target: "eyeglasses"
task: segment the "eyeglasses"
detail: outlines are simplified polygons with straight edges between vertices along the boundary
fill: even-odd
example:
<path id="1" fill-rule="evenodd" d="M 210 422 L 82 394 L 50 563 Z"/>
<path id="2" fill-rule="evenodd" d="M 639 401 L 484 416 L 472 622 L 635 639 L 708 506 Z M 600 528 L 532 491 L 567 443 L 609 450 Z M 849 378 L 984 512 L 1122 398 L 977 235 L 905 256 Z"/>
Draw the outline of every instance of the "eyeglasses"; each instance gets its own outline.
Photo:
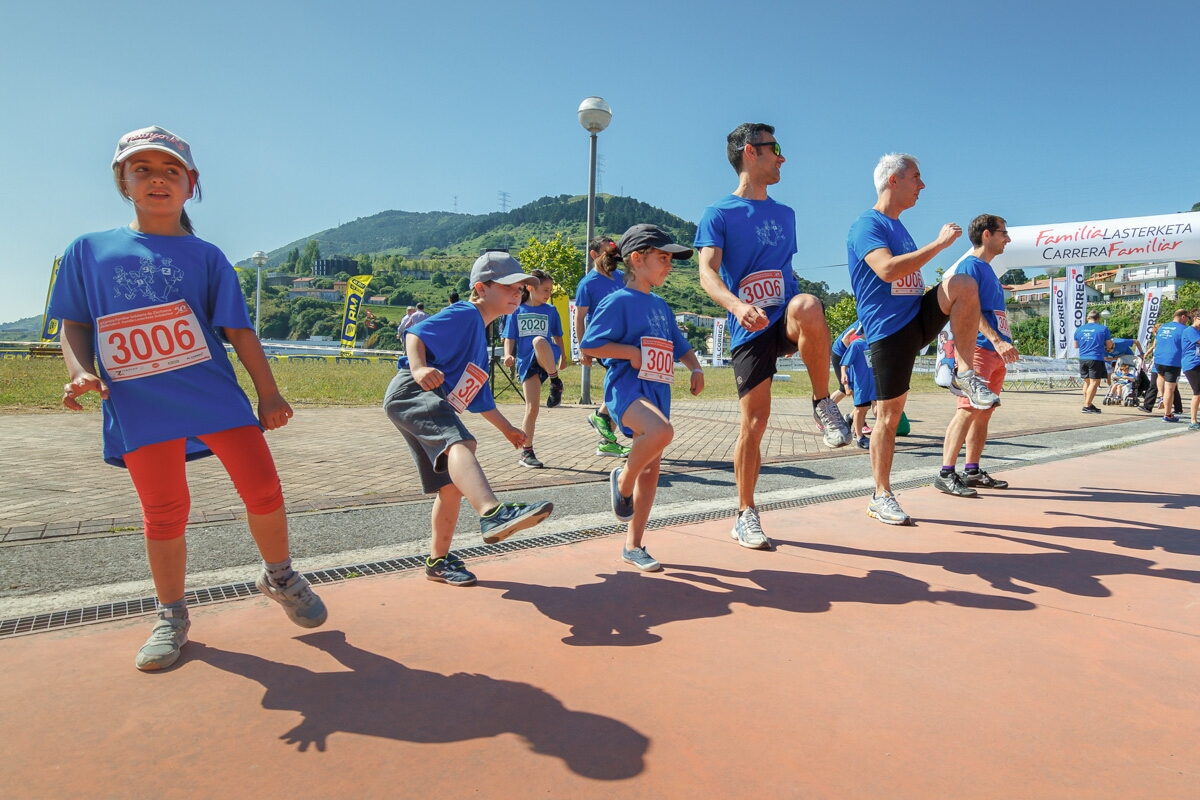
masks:
<path id="1" fill-rule="evenodd" d="M 777 142 L 746 143 L 756 148 L 766 146 L 770 146 L 774 148 L 774 155 L 778 157 L 782 156 L 781 145 Z"/>

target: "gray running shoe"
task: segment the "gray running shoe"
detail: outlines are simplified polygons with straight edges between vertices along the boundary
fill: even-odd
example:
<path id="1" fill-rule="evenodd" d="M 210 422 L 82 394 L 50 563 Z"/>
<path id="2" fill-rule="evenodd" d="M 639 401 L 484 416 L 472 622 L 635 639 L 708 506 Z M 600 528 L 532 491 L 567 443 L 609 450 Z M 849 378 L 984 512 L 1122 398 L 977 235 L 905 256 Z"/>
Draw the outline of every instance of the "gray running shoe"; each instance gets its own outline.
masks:
<path id="1" fill-rule="evenodd" d="M 538 459 L 532 450 L 526 450 L 528 451 L 523 451 L 519 459 L 519 464 L 524 467 L 529 468 L 543 468 L 544 464 Z"/>
<path id="2" fill-rule="evenodd" d="M 853 440 L 849 428 L 844 420 L 836 403 L 831 398 L 827 397 L 819 401 L 814 411 L 814 418 L 822 430 L 825 443 L 832 448 L 836 448 L 844 446 Z"/>
<path id="3" fill-rule="evenodd" d="M 445 583 L 454 586 L 470 586 L 476 584 L 476 576 L 468 570 L 463 560 L 451 552 L 445 556 L 435 559 L 430 556 L 426 556 L 425 567 L 427 580 Z"/>
<path id="4" fill-rule="evenodd" d="M 974 408 L 986 410 L 1000 405 L 999 398 L 973 370 L 968 370 L 960 375 L 955 374 L 952 380 L 952 391 L 956 388 L 966 397 Z"/>
<path id="5" fill-rule="evenodd" d="M 290 620 L 299 626 L 306 628 L 317 628 L 327 620 L 327 610 L 322 600 L 313 592 L 309 583 L 299 572 L 295 572 L 292 578 L 282 587 L 276 586 L 270 582 L 268 571 L 264 568 L 256 582 L 257 589 L 263 594 L 281 605 Z"/>
<path id="6" fill-rule="evenodd" d="M 517 532 L 537 525 L 551 514 L 554 508 L 553 503 L 546 501 L 538 501 L 530 504 L 522 503 L 502 503 L 486 515 L 480 517 L 481 533 L 485 543 L 492 544 L 502 541 Z"/>
<path id="7" fill-rule="evenodd" d="M 740 545 L 749 549 L 766 549 L 770 548 L 770 542 L 763 531 L 760 522 L 757 510 L 753 507 L 749 507 L 738 515 L 734 526 L 731 532 L 731 537 Z"/>
<path id="8" fill-rule="evenodd" d="M 648 572 L 652 572 L 661 570 L 661 566 L 647 551 L 644 547 L 631 549 L 626 549 L 623 545 L 622 554 L 622 560 L 633 565 L 641 571 Z"/>
<path id="9" fill-rule="evenodd" d="M 954 472 L 950 475 L 944 478 L 940 473 L 934 480 L 933 485 L 942 492 L 953 495 L 963 497 L 975 497 L 979 494 L 975 489 L 968 487 L 959 473 Z"/>
<path id="10" fill-rule="evenodd" d="M 975 473 L 968 472 L 964 473 L 964 481 L 967 486 L 994 489 L 1005 489 L 1009 488 L 1009 483 L 1003 480 L 995 479 L 982 469 Z"/>
<path id="11" fill-rule="evenodd" d="M 622 522 L 629 522 L 634 517 L 634 507 L 632 495 L 627 497 L 622 495 L 618 488 L 618 480 L 623 468 L 618 466 L 610 472 L 610 489 L 612 510 L 617 519 Z"/>
<path id="12" fill-rule="evenodd" d="M 139 651 L 135 660 L 135 666 L 142 671 L 154 671 L 168 668 L 178 660 L 181 647 L 188 642 L 187 634 L 190 627 L 190 620 L 186 617 L 165 617 L 158 620 L 153 627 L 151 635 Z"/>
<path id="13" fill-rule="evenodd" d="M 911 518 L 901 508 L 894 495 L 890 492 L 886 492 L 883 496 L 873 496 L 868 506 L 868 515 L 887 524 L 896 525 L 907 525 L 911 523 Z"/>

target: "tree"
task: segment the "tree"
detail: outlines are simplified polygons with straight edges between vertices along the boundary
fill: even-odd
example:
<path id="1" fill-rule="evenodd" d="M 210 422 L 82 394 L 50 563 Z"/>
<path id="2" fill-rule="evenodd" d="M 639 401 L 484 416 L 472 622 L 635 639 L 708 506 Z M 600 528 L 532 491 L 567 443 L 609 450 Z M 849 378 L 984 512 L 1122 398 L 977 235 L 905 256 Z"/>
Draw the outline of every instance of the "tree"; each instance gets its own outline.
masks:
<path id="1" fill-rule="evenodd" d="M 530 237 L 525 247 L 517 253 L 517 259 L 526 273 L 534 269 L 541 269 L 551 276 L 556 285 L 555 295 L 564 294 L 569 297 L 574 296 L 577 285 L 584 275 L 584 264 L 582 254 L 578 252 L 570 238 L 564 238 L 560 231 L 554 238 L 542 243 L 535 237 Z"/>
<path id="2" fill-rule="evenodd" d="M 299 257 L 297 264 L 297 273 L 303 275 L 312 274 L 314 262 L 321 257 L 318 240 L 310 240 L 305 246 L 303 252 Z"/>
<path id="3" fill-rule="evenodd" d="M 1198 202 L 1192 205 L 1191 211 L 1195 212 L 1196 211 L 1200 211 L 1200 202 Z"/>
<path id="4" fill-rule="evenodd" d="M 1018 285 L 1028 283 L 1029 280 L 1023 269 L 1018 268 L 1016 269 L 1010 269 L 1000 276 L 1000 283 L 1006 286 Z"/>
<path id="5" fill-rule="evenodd" d="M 431 280 L 431 285 L 437 287 L 445 287 L 447 284 L 447 280 L 445 274 L 440 271 L 432 273 Z"/>
<path id="6" fill-rule="evenodd" d="M 836 336 L 842 331 L 854 323 L 858 316 L 857 314 L 856 299 L 852 296 L 847 296 L 831 307 L 826 307 L 825 313 L 832 337 Z"/>

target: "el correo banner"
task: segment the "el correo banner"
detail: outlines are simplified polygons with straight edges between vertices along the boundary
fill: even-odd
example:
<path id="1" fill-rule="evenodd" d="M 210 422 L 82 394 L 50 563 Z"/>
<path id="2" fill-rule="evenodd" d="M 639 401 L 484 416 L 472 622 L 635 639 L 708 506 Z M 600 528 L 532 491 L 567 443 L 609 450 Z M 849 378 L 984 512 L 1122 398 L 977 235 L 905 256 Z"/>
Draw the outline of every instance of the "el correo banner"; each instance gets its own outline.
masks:
<path id="1" fill-rule="evenodd" d="M 341 341 L 341 355 L 346 356 L 352 355 L 356 339 L 358 314 L 368 284 L 371 279 L 372 275 L 358 275 L 350 278 L 347 285 L 347 291 L 342 324 Z"/>
<path id="2" fill-rule="evenodd" d="M 1085 222 L 1061 223 L 1008 227 L 1010 242 L 1003 253 L 994 258 L 990 263 L 998 276 L 1011 269 L 1064 267 L 1070 265 L 1098 265 L 1198 259 L 1200 255 L 1200 212 L 1182 213 Z"/>
<path id="3" fill-rule="evenodd" d="M 575 301 L 572 299 L 568 301 L 568 315 L 567 326 L 569 329 L 569 336 L 571 360 L 575 363 L 581 363 L 581 354 L 574 320 L 576 310 Z"/>
<path id="4" fill-rule="evenodd" d="M 1072 336 L 1068 331 L 1067 293 L 1065 280 L 1051 280 L 1050 314 L 1051 334 L 1053 346 L 1052 358 L 1067 358 Z"/>
<path id="5" fill-rule="evenodd" d="M 723 356 L 726 319 L 717 319 L 714 321 L 713 334 L 713 344 L 712 367 L 723 366 Z"/>
<path id="6" fill-rule="evenodd" d="M 1138 332 L 1138 341 L 1141 345 L 1143 352 L 1148 351 L 1152 339 L 1151 328 L 1156 324 L 1161 305 L 1163 289 L 1156 287 L 1146 289 L 1144 293 L 1142 311 Z"/>
<path id="7" fill-rule="evenodd" d="M 1086 323 L 1086 296 L 1085 267 L 1072 265 L 1066 269 L 1067 317 L 1067 358 L 1078 358 L 1078 345 L 1075 339 L 1075 331 Z"/>

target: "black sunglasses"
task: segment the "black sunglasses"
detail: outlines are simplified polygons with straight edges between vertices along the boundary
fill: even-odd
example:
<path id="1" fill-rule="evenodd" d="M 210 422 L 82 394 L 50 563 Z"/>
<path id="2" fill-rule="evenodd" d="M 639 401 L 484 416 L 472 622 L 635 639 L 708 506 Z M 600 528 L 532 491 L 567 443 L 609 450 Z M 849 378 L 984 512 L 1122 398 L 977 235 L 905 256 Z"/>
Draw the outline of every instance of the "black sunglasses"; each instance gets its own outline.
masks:
<path id="1" fill-rule="evenodd" d="M 777 141 L 775 142 L 747 143 L 749 145 L 755 147 L 770 146 L 774 148 L 774 155 L 778 157 L 782 156 L 781 145 Z"/>

